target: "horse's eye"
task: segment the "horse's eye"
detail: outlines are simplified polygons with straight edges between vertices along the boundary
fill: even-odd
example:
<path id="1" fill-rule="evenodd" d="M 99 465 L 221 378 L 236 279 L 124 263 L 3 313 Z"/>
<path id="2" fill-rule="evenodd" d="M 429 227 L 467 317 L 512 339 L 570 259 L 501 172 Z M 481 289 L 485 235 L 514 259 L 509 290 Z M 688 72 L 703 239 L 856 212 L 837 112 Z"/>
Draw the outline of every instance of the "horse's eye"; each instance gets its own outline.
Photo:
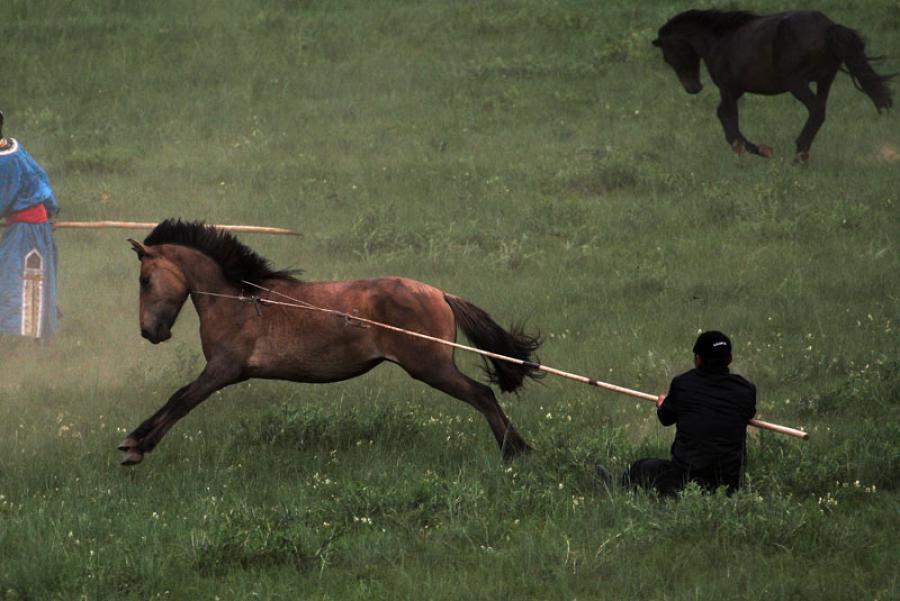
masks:
<path id="1" fill-rule="evenodd" d="M 140 280 L 140 286 L 145 287 L 149 286 L 150 280 L 148 276 L 141 276 L 139 282 Z"/>

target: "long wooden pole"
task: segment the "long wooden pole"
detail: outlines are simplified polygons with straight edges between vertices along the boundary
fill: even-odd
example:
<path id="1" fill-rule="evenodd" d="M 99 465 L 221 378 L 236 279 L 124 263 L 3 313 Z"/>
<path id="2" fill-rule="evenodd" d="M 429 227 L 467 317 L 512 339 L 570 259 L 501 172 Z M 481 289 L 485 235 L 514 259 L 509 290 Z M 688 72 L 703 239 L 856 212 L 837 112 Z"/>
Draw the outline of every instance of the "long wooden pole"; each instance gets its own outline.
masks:
<path id="1" fill-rule="evenodd" d="M 294 302 L 286 303 L 257 297 L 239 299 L 245 301 L 252 300 L 267 304 L 288 306 L 334 314 L 349 320 L 353 320 L 456 348 L 491 358 L 504 361 L 608 390 L 633 397 L 656 402 L 657 395 L 642 392 L 536 363 L 487 351 L 376 321 L 332 309 L 319 307 L 245 280 L 243 283 L 261 290 L 278 295 Z M 748 423 L 752 426 L 807 440 L 810 438 L 808 432 L 752 418 Z M 210 294 L 214 296 L 228 296 L 226 295 Z"/>
<path id="2" fill-rule="evenodd" d="M 658 397 L 654 395 L 616 385 L 603 382 L 583 376 L 566 372 L 550 367 L 538 365 L 537 368 L 543 371 L 602 388 L 633 397 L 656 402 Z M 752 426 L 796 437 L 805 440 L 809 440 L 809 434 L 804 431 L 756 419 L 751 419 L 748 423 Z"/>
<path id="3" fill-rule="evenodd" d="M 54 229 L 152 229 L 157 226 L 158 222 L 113 221 L 105 220 L 103 221 L 59 221 L 51 222 Z M 225 225 L 209 224 L 219 229 L 230 231 L 246 233 L 257 233 L 279 235 L 299 235 L 298 233 L 288 229 L 283 228 L 243 225 Z M 0 222 L 0 228 L 6 225 Z"/>

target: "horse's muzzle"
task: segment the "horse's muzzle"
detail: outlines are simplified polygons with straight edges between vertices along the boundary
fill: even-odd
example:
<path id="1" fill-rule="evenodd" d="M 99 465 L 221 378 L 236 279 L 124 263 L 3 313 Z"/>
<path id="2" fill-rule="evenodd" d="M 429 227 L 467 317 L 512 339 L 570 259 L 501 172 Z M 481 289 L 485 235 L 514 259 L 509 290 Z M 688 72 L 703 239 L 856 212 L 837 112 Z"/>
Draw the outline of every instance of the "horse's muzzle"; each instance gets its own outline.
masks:
<path id="1" fill-rule="evenodd" d="M 694 95 L 699 93 L 702 91 L 703 87 L 702 83 L 698 80 L 693 80 L 685 78 L 679 78 L 685 90 L 689 94 Z"/>
<path id="2" fill-rule="evenodd" d="M 165 341 L 171 338 L 171 332 L 169 328 L 159 327 L 155 333 L 145 328 L 141 329 L 141 336 L 155 345 Z"/>

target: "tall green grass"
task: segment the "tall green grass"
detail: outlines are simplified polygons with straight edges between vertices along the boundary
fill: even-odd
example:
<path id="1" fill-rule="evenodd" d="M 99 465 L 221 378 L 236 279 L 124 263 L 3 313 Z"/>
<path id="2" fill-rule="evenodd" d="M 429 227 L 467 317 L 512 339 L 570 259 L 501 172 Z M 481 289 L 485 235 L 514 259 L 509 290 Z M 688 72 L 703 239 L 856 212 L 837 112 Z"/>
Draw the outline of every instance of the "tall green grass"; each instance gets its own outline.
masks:
<path id="1" fill-rule="evenodd" d="M 697 330 L 721 328 L 735 340 L 735 369 L 758 383 L 760 418 L 810 430 L 809 443 L 752 431 L 747 489 L 731 498 L 689 490 L 676 502 L 604 488 L 592 476 L 598 461 L 619 473 L 636 457 L 667 454 L 673 432 L 657 425 L 650 405 L 549 377 L 501 403 L 536 451 L 514 463 L 503 464 L 483 417 L 386 365 L 357 380 L 325 387 L 256 381 L 223 390 L 186 417 L 140 467 L 119 468 L 116 442 L 203 368 L 195 315 L 187 308 L 168 344 L 151 348 L 137 333 L 137 263 L 121 231 L 59 231 L 61 334 L 48 345 L 0 339 L 0 598 L 13 599 L 459 599 L 888 599 L 897 597 L 898 365 L 898 164 L 888 159 L 900 144 L 897 112 L 882 115 L 840 74 L 807 169 L 789 164 L 805 111 L 791 97 L 746 97 L 740 109 L 747 137 L 776 147 L 773 160 L 731 156 L 715 118 L 715 86 L 687 97 L 649 42 L 665 19 L 691 5 L 675 2 L 340 2 L 58 2 L 14 0 L 4 7 L 2 104 L 7 128 L 47 167 L 67 219 L 197 219 L 279 225 L 301 231 L 300 239 L 243 237 L 277 267 L 302 267 L 310 280 L 404 274 L 466 297 L 505 323 L 523 319 L 544 336 L 543 363 L 651 392 L 664 390 L 670 378 L 688 367 Z M 870 53 L 889 56 L 881 71 L 898 70 L 900 7 L 889 0 L 853 6 L 830 2 L 813 7 L 866 34 Z M 475 357 L 459 356 L 466 372 L 479 373 Z M 743 7 L 769 12 L 784 8 L 753 1 Z"/>

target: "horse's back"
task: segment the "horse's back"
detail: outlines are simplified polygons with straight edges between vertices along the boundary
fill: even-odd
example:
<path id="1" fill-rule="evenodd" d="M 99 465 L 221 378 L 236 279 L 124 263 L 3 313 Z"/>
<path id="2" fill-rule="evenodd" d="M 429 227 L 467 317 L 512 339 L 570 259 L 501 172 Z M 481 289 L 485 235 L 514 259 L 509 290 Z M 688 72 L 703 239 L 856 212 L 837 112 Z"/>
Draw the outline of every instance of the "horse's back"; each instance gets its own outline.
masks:
<path id="1" fill-rule="evenodd" d="M 803 81 L 814 81 L 833 76 L 839 64 L 839 60 L 835 57 L 829 42 L 829 31 L 837 24 L 820 11 L 796 11 L 786 14 L 782 20 L 776 42 L 776 52 L 779 58 L 778 68 L 784 77 L 789 77 Z"/>
<path id="2" fill-rule="evenodd" d="M 779 21 L 782 33 L 781 42 L 807 49 L 824 47 L 827 40 L 827 32 L 836 23 L 820 11 L 793 11 L 782 14 Z"/>
<path id="3" fill-rule="evenodd" d="M 384 277 L 358 281 L 353 283 L 366 291 L 369 304 L 367 311 L 375 320 L 440 337 L 450 337 L 455 331 L 455 325 L 450 307 L 444 299 L 444 291 L 418 280 L 396 276 Z"/>
<path id="4" fill-rule="evenodd" d="M 748 92 L 770 95 L 784 93 L 798 77 L 806 81 L 819 79 L 837 67 L 828 47 L 828 30 L 836 24 L 824 14 L 818 11 L 789 11 L 759 17 L 734 31 L 728 42 L 729 80 L 737 83 Z"/>
<path id="5" fill-rule="evenodd" d="M 265 325 L 254 330 L 256 338 L 247 363 L 251 377 L 275 378 L 306 382 L 328 382 L 348 379 L 365 372 L 384 360 L 396 360 L 398 345 L 435 347 L 430 343 L 363 321 L 376 322 L 449 340 L 455 338 L 455 322 L 441 290 L 418 281 L 399 277 L 384 277 L 371 279 L 317 282 L 280 282 L 272 284 L 278 300 L 299 306 L 264 306 L 261 310 Z"/>
<path id="6" fill-rule="evenodd" d="M 304 283 L 299 289 L 303 292 L 303 296 L 319 301 L 325 307 L 348 312 L 356 311 L 364 312 L 375 319 L 385 311 L 394 311 L 399 308 L 406 308 L 414 312 L 419 308 L 425 308 L 430 304 L 443 304 L 443 291 L 433 286 L 413 279 L 397 276 L 386 276 L 367 279 Z"/>
<path id="7" fill-rule="evenodd" d="M 733 31 L 731 42 L 734 49 L 744 48 L 757 55 L 764 54 L 763 48 L 772 47 L 776 54 L 788 47 L 802 48 L 819 45 L 824 42 L 827 30 L 836 23 L 819 11 L 788 11 L 758 17 Z"/>

